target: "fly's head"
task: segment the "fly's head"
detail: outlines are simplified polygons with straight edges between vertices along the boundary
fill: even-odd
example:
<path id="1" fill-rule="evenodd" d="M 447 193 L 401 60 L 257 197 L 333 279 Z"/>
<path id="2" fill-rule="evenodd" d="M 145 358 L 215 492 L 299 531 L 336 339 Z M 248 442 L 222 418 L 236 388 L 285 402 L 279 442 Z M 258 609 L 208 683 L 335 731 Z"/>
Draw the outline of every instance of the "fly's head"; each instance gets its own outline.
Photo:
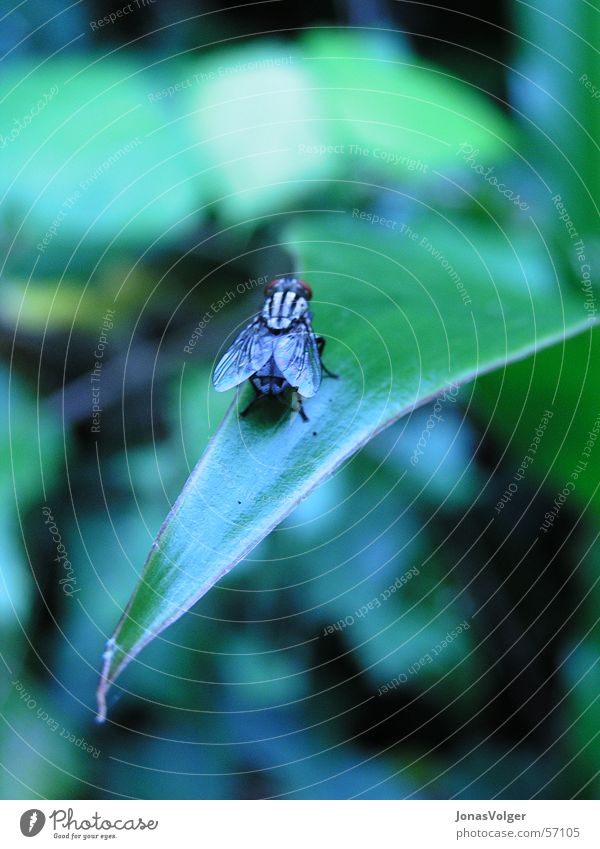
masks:
<path id="1" fill-rule="evenodd" d="M 308 302 L 313 295 L 310 286 L 301 280 L 292 276 L 273 279 L 265 289 L 265 301 L 262 312 L 262 316 L 271 330 L 279 332 L 289 329 L 293 323 L 308 315 Z"/>

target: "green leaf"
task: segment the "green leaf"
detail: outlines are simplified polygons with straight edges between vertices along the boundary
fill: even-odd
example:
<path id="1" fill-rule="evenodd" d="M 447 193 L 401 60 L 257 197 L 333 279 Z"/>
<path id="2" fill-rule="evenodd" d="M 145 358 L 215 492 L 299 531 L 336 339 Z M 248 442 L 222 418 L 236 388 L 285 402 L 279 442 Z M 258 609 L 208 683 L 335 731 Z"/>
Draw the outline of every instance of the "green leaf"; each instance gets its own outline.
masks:
<path id="1" fill-rule="evenodd" d="M 132 60 L 117 59 L 50 58 L 33 69 L 31 63 L 15 64 L 3 74 L 3 96 L 0 105 L 0 196 L 30 245 L 32 240 L 41 256 L 49 253 L 65 239 L 88 238 L 104 243 L 118 236 L 131 241 L 178 235 L 195 227 L 201 184 L 195 177 L 194 158 L 186 150 L 192 145 L 185 132 L 186 124 L 174 120 L 175 100 L 160 95 L 166 82 L 166 73 Z M 178 78 L 182 72 L 172 68 L 173 75 Z"/>
<path id="2" fill-rule="evenodd" d="M 48 278 L 37 279 L 33 284 L 29 279 L 15 277 L 7 279 L 4 283 L 3 319 L 6 324 L 22 333 L 27 332 L 40 333 L 45 331 L 68 330 L 74 327 L 96 332 L 106 310 L 107 299 L 91 288 L 84 290 L 85 284 L 75 280 L 64 281 Z"/>
<path id="3" fill-rule="evenodd" d="M 191 121 L 205 180 L 205 189 L 222 217 L 240 226 L 242 218 L 252 219 L 290 207 L 310 192 L 321 193 L 330 180 L 346 179 L 352 183 L 382 178 L 399 182 L 433 176 L 431 170 L 442 167 L 459 168 L 458 146 L 467 142 L 483 157 L 494 156 L 494 162 L 510 152 L 514 132 L 500 111 L 467 84 L 413 56 L 401 55 L 393 42 L 363 33 L 359 36 L 327 30 L 307 34 L 292 47 L 282 41 L 266 40 L 246 46 L 213 51 L 196 66 L 186 91 L 190 103 Z"/>
<path id="4" fill-rule="evenodd" d="M 310 160 L 297 154 L 299 145 L 316 145 L 320 142 L 319 126 L 326 116 L 308 71 L 299 60 L 298 52 L 283 43 L 269 40 L 247 46 L 214 51 L 197 65 L 192 78 L 200 81 L 189 92 L 192 115 L 192 127 L 198 142 L 197 152 L 204 170 L 210 199 L 217 202 L 221 217 L 239 224 L 245 216 L 251 219 L 289 206 L 314 186 L 309 180 L 332 174 L 326 160 Z"/>
<path id="5" fill-rule="evenodd" d="M 474 88 L 443 69 L 425 63 L 416 56 L 399 54 L 395 42 L 382 38 L 380 33 L 373 34 L 337 33 L 327 30 L 308 33 L 303 42 L 304 57 L 326 106 L 329 123 L 322 125 L 321 133 L 330 126 L 333 143 L 342 147 L 341 157 L 346 161 L 348 171 L 356 177 L 357 167 L 399 181 L 430 174 L 432 170 L 442 167 L 459 167 L 458 146 L 467 142 L 484 157 L 498 158 L 507 155 L 514 140 L 514 130 L 499 111 Z"/>
<path id="6" fill-rule="evenodd" d="M 528 360 L 513 364 L 508 368 L 483 377 L 477 381 L 473 401 L 504 444 L 509 446 L 517 470 L 520 462 L 527 453 L 545 410 L 550 411 L 551 420 L 536 448 L 532 463 L 527 467 L 527 476 L 533 481 L 549 483 L 552 498 L 559 495 L 567 483 L 574 485 L 569 496 L 571 505 L 577 505 L 578 510 L 594 510 L 600 516 L 600 496 L 597 471 L 597 454 L 600 450 L 596 444 L 600 422 L 595 364 L 600 356 L 600 334 L 596 331 L 566 341 L 564 346 L 551 348 Z M 506 486 L 515 483 L 511 475 L 506 481 Z"/>
<path id="7" fill-rule="evenodd" d="M 63 448 L 63 436 L 58 422 L 20 379 L 15 370 L 11 371 L 4 365 L 0 365 L 0 498 L 3 508 L 0 520 L 0 545 L 3 553 L 0 565 L 0 628 L 4 636 L 9 629 L 18 629 L 29 614 L 29 608 L 33 592 L 33 584 L 26 541 L 23 535 L 23 520 L 31 506 L 37 502 L 45 503 L 59 471 Z M 44 515 L 39 513 L 40 526 L 45 525 Z"/>
<path id="8" fill-rule="evenodd" d="M 600 15 L 596 3 L 565 3 L 560 0 L 531 0 L 526 3 L 515 3 L 515 19 L 520 35 L 514 91 L 516 106 L 523 118 L 523 126 L 529 136 L 522 149 L 535 152 L 536 176 L 545 183 L 550 198 L 559 195 L 564 207 L 553 213 L 558 229 L 565 233 L 558 214 L 568 215 L 580 234 L 598 235 L 598 197 L 600 193 L 600 148 L 598 141 L 600 130 L 600 54 L 597 47 L 600 37 Z"/>
<path id="9" fill-rule="evenodd" d="M 327 340 L 324 362 L 341 375 L 339 381 L 325 378 L 318 394 L 305 403 L 310 422 L 266 402 L 247 418 L 240 420 L 235 402 L 229 410 L 162 527 L 128 607 L 108 646 L 98 695 L 100 718 L 105 717 L 107 688 L 143 647 L 186 611 L 265 537 L 297 504 L 379 431 L 453 384 L 472 380 L 475 376 L 559 341 L 588 327 L 582 293 L 561 293 L 534 226 L 523 224 L 518 233 L 462 226 L 437 219 L 423 219 L 421 230 L 380 227 L 352 213 L 314 217 L 292 225 L 283 239 L 296 257 L 296 266 L 314 287 L 314 326 Z M 249 298 L 248 313 L 260 305 Z M 246 403 L 250 394 L 245 389 L 240 403 Z"/>

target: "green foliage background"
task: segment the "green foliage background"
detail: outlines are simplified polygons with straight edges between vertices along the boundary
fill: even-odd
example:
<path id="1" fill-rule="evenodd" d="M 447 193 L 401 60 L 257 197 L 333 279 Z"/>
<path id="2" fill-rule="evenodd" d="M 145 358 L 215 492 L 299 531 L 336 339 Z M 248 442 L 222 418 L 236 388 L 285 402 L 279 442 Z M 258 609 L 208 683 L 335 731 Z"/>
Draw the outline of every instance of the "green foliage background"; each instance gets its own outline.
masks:
<path id="1" fill-rule="evenodd" d="M 1 356 L 1 670 L 0 795 L 4 798 L 530 798 L 597 797 L 599 648 L 597 614 L 598 422 L 596 300 L 598 147 L 595 134 L 600 106 L 582 76 L 600 86 L 598 11 L 589 2 L 513 4 L 501 62 L 483 50 L 431 55 L 401 18 L 359 27 L 340 17 L 268 27 L 260 16 L 186 16 L 158 2 L 134 21 L 91 28 L 107 11 L 90 3 L 59 11 L 60 26 L 44 25 L 52 4 L 28 3 L 6 30 L 15 46 L 4 55 L 0 122 Z M 307 403 L 309 426 L 266 408 L 240 432 L 234 407 L 219 438 L 219 461 L 193 493 L 187 522 L 154 557 L 158 564 L 138 609 L 155 623 L 174 602 L 183 613 L 203 570 L 229 564 L 258 542 L 237 568 L 137 656 L 110 691 L 107 723 L 94 723 L 101 654 L 135 588 L 157 531 L 232 400 L 211 390 L 210 369 L 226 341 L 260 304 L 261 281 L 294 269 L 315 285 L 315 328 L 327 337 L 326 363 L 343 377 Z M 524 474 L 515 478 L 547 410 L 553 412 Z M 253 446 L 272 463 L 259 482 L 254 465 Z M 305 464 L 322 483 L 306 500 Z M 100 424 L 92 421 L 93 385 L 100 386 Z M 547 533 L 539 526 L 560 505 Z M 380 424 L 404 416 L 370 440 Z M 351 458 L 327 477 L 341 455 Z M 176 575 L 186 592 L 173 596 Z"/>

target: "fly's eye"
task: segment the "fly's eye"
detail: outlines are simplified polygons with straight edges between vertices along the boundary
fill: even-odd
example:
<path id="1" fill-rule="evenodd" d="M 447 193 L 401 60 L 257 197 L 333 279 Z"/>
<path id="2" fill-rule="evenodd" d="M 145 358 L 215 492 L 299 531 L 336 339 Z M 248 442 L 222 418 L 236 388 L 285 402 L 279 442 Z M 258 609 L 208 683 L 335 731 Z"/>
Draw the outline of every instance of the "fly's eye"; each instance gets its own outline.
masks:
<path id="1" fill-rule="evenodd" d="M 275 285 L 279 282 L 279 278 L 277 278 L 268 283 L 264 290 L 264 293 L 267 294 L 272 291 Z"/>
<path id="2" fill-rule="evenodd" d="M 308 301 L 312 298 L 313 294 L 311 287 L 308 284 L 301 280 L 298 280 L 298 282 L 302 287 L 305 291 L 305 297 Z"/>

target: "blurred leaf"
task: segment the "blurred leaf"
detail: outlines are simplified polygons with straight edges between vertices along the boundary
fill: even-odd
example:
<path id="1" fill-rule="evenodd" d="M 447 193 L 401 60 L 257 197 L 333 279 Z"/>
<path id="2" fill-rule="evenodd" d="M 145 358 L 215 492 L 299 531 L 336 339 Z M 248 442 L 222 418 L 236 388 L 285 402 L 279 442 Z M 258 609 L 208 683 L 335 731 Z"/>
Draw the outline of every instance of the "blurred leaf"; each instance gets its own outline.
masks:
<path id="1" fill-rule="evenodd" d="M 231 736 L 242 734 L 244 739 L 260 740 L 260 744 L 254 747 L 253 752 L 258 767 L 278 790 L 273 798 L 308 799 L 400 799 L 410 795 L 420 799 L 419 788 L 411 775 L 400 775 L 392 760 L 384 755 L 370 758 L 362 748 L 351 748 L 333 742 L 322 727 L 306 729 L 303 716 L 295 716 L 290 710 L 273 713 L 255 711 L 238 716 L 233 712 L 230 718 Z M 303 732 L 290 734 L 290 728 L 299 728 Z"/>
<path id="2" fill-rule="evenodd" d="M 198 154 L 205 171 L 205 181 L 211 200 L 218 201 L 221 215 L 239 225 L 244 217 L 254 218 L 287 207 L 313 186 L 302 182 L 330 174 L 331 170 L 325 159 L 311 160 L 297 155 L 299 144 L 314 145 L 320 141 L 319 122 L 327 118 L 322 105 L 315 95 L 310 75 L 299 59 L 298 52 L 281 42 L 265 41 L 259 44 L 213 52 L 194 69 L 200 82 L 189 91 L 198 142 Z"/>
<path id="3" fill-rule="evenodd" d="M 0 595 L 0 619 L 3 634 L 19 622 L 22 628 L 28 616 L 34 586 L 26 551 L 23 547 L 23 523 L 29 509 L 37 501 L 43 504 L 56 479 L 62 453 L 62 436 L 58 423 L 36 404 L 36 400 L 14 372 L 10 374 L 6 366 L 0 365 L 0 497 L 3 507 L 0 523 L 0 543 L 2 554 L 0 565 L 0 585 L 3 591 Z M 39 518 L 40 533 L 45 535 L 44 516 L 40 511 Z"/>
<path id="4" fill-rule="evenodd" d="M 568 499 L 580 509 L 592 508 L 600 514 L 600 495 L 597 476 L 600 433 L 600 413 L 595 366 L 600 357 L 600 334 L 595 330 L 565 341 L 564 345 L 538 352 L 535 356 L 483 377 L 476 382 L 473 403 L 504 444 L 509 445 L 516 471 L 535 437 L 546 409 L 552 414 L 547 427 L 543 432 L 526 470 L 527 477 L 538 482 L 548 481 L 550 498 L 556 497 L 569 482 L 574 485 Z M 577 471 L 580 460 L 587 465 Z M 514 483 L 511 476 L 505 484 Z"/>
<path id="5" fill-rule="evenodd" d="M 38 280 L 34 283 L 30 281 L 12 278 L 4 282 L 2 322 L 13 328 L 18 327 L 21 332 L 70 331 L 75 325 L 80 329 L 98 332 L 107 306 L 107 300 L 101 298 L 97 292 L 92 289 L 86 291 L 83 283 L 48 279 Z"/>
<path id="6" fill-rule="evenodd" d="M 2 553 L 2 564 L 0 568 L 0 585 L 2 589 L 0 596 L 0 632 L 6 640 L 8 631 L 14 628 L 18 622 L 23 623 L 28 616 L 33 587 L 33 582 L 21 548 L 18 543 L 19 535 L 18 525 L 11 513 L 3 511 L 0 521 L 0 549 Z"/>
<path id="7" fill-rule="evenodd" d="M 34 500 L 43 498 L 46 490 L 53 484 L 62 454 L 62 436 L 59 424 L 44 408 L 39 406 L 36 399 L 15 373 L 0 364 L 0 491 L 5 496 L 3 504 L 16 503 L 20 510 L 26 510 Z"/>
<path id="8" fill-rule="evenodd" d="M 120 235 L 127 240 L 146 240 L 178 234 L 195 226 L 195 212 L 200 203 L 200 182 L 192 180 L 194 158 L 184 152 L 191 142 L 185 135 L 185 124 L 170 121 L 175 117 L 170 99 L 156 96 L 165 84 L 165 70 L 159 73 L 133 61 L 113 58 L 90 61 L 72 58 L 48 59 L 32 69 L 31 64 L 15 64 L 3 71 L 3 98 L 0 104 L 0 191 L 4 206 L 42 256 L 63 239 L 90 238 L 104 243 Z"/>
<path id="9" fill-rule="evenodd" d="M 599 694 L 600 680 L 599 658 L 600 644 L 596 627 L 596 633 L 574 644 L 567 643 L 564 649 L 564 655 L 560 660 L 560 672 L 566 692 L 566 699 L 564 723 L 568 731 L 569 752 L 576 762 L 581 784 L 586 794 L 579 797 L 596 799 L 599 787 L 598 774 L 598 745 L 600 713 L 600 698 Z"/>
<path id="10" fill-rule="evenodd" d="M 443 687 L 444 697 L 459 698 L 475 677 L 484 672 L 481 659 L 475 652 L 477 641 L 470 630 L 472 610 L 469 596 L 448 581 L 445 586 L 436 586 L 435 581 L 440 579 L 430 562 L 425 570 L 402 587 L 402 591 L 381 604 L 380 608 L 365 614 L 342 632 L 344 641 L 352 646 L 353 654 L 373 687 L 385 693 L 385 685 L 402 675 L 400 690 L 412 692 L 425 690 L 433 684 Z M 478 688 L 470 697 L 474 706 L 484 697 L 483 688 Z"/>
<path id="11" fill-rule="evenodd" d="M 76 787 L 86 782 L 96 762 L 92 756 L 60 735 L 63 730 L 77 738 L 89 737 L 89 731 L 76 726 L 46 688 L 26 678 L 21 681 L 19 672 L 15 672 L 16 685 L 10 685 L 8 703 L 3 706 L 3 724 L 9 731 L 0 741 L 0 756 L 4 764 L 10 764 L 10 768 L 0 770 L 0 798 L 5 799 L 33 799 L 38 793 L 41 798 L 70 796 Z M 19 685 L 30 695 L 29 708 L 16 689 Z M 77 786 L 72 780 L 77 775 Z M 44 720 L 47 715 L 50 722 Z"/>
<path id="12" fill-rule="evenodd" d="M 434 403 L 425 406 L 411 415 L 402 428 L 396 424 L 367 446 L 367 453 L 380 463 L 385 463 L 385 467 L 392 476 L 399 476 L 406 470 L 412 492 L 436 505 L 455 510 L 470 505 L 484 487 L 484 480 L 474 460 L 475 435 L 467 417 L 460 415 L 461 411 L 455 408 L 456 394 L 468 401 L 468 393 L 455 390 L 447 393 Z"/>
<path id="13" fill-rule="evenodd" d="M 596 3 L 566 3 L 561 0 L 531 0 L 527 3 L 515 2 L 515 18 L 520 36 L 519 43 L 518 74 L 512 79 L 514 99 L 524 118 L 523 126 L 530 139 L 523 149 L 536 157 L 531 166 L 545 183 L 551 197 L 559 193 L 579 233 L 594 232 L 598 237 L 599 229 L 597 200 L 600 195 L 600 149 L 598 141 L 600 133 L 600 54 L 597 47 L 600 37 L 600 15 Z"/>
<path id="14" fill-rule="evenodd" d="M 309 697 L 309 677 L 310 661 L 303 651 L 275 650 L 272 643 L 254 634 L 249 630 L 233 637 L 227 644 L 227 653 L 221 657 L 219 665 L 223 682 L 240 689 L 238 710 L 243 705 L 244 710 L 271 709 L 295 700 L 300 701 Z"/>
<path id="15" fill-rule="evenodd" d="M 373 174 L 397 182 L 430 174 L 432 169 L 444 166 L 458 167 L 457 149 L 464 141 L 478 148 L 482 155 L 507 155 L 513 132 L 502 114 L 468 85 L 440 70 L 401 56 L 394 44 L 376 36 L 345 34 L 329 31 L 306 34 L 295 48 L 277 40 L 211 52 L 196 68 L 191 78 L 199 82 L 188 89 L 199 144 L 197 153 L 204 168 L 206 188 L 224 218 L 239 226 L 242 218 L 254 218 L 288 208 L 309 192 L 322 192 L 322 181 L 345 179 L 352 181 Z M 346 194 L 352 185 L 343 183 Z"/>
<path id="16" fill-rule="evenodd" d="M 471 144 L 482 156 L 507 154 L 515 132 L 499 111 L 473 87 L 440 68 L 424 64 L 420 59 L 399 54 L 393 42 L 382 38 L 380 33 L 343 33 L 327 30 L 310 33 L 304 38 L 303 49 L 305 60 L 325 100 L 328 122 L 323 129 L 331 134 L 331 143 L 344 145 L 343 155 L 348 173 L 355 173 L 357 165 L 397 181 L 424 174 L 441 167 L 457 165 L 457 149 L 464 142 Z"/>
<path id="17" fill-rule="evenodd" d="M 588 326 L 579 296 L 561 294 L 548 263 L 546 281 L 539 274 L 545 258 L 532 237 L 525 242 L 522 256 L 513 253 L 497 230 L 458 231 L 452 226 L 431 224 L 424 240 L 404 239 L 369 224 L 339 216 L 322 216 L 290 227 L 286 239 L 303 273 L 315 286 L 315 326 L 330 342 L 324 360 L 342 376 L 339 381 L 325 379 L 319 393 L 306 403 L 310 423 L 266 404 L 247 419 L 240 420 L 233 404 L 164 524 L 150 554 L 140 582 L 107 650 L 98 696 L 100 715 L 104 715 L 107 688 L 135 655 L 162 630 L 178 618 L 279 523 L 297 503 L 380 430 L 454 383 L 460 383 L 552 344 Z M 449 275 L 448 266 L 461 271 L 463 285 L 470 298 L 468 306 Z M 530 262 L 534 268 L 533 283 L 527 275 Z"/>

